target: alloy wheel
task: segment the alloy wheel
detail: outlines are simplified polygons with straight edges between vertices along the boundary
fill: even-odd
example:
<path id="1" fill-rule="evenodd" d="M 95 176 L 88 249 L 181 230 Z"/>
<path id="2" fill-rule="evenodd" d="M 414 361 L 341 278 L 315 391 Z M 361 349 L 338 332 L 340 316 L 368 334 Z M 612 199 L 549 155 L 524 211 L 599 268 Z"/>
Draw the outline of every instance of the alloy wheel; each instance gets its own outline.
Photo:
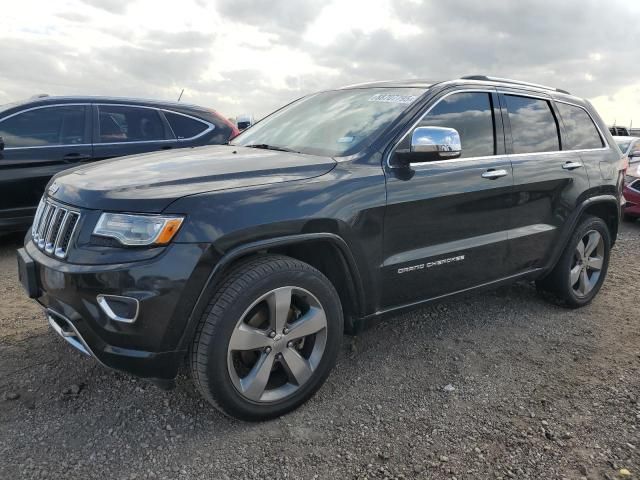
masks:
<path id="1" fill-rule="evenodd" d="M 327 337 L 327 321 L 324 309 L 315 296 L 303 288 L 287 286 L 272 290 L 261 296 L 246 310 L 234 328 L 228 345 L 227 364 L 230 377 L 237 391 L 248 400 L 259 403 L 279 401 L 294 394 L 310 379 L 321 361 L 325 349 Z"/>
<path id="2" fill-rule="evenodd" d="M 585 297 L 592 291 L 597 284 L 603 267 L 605 246 L 604 240 L 601 234 L 595 230 L 589 230 L 577 244 L 574 254 L 574 258 L 570 272 L 570 284 L 575 295 L 579 297 Z"/>

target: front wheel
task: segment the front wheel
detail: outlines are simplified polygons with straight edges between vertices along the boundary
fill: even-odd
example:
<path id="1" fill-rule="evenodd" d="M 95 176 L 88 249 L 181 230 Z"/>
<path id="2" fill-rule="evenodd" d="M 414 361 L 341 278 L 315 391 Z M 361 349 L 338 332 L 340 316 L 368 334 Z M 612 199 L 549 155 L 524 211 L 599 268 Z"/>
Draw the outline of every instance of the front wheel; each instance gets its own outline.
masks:
<path id="1" fill-rule="evenodd" d="M 550 274 L 545 278 L 537 282 L 539 287 L 552 292 L 559 296 L 568 306 L 575 308 L 583 306 L 591 302 L 600 289 L 605 279 L 609 263 L 611 242 L 609 230 L 605 222 L 597 217 L 587 217 L 577 227 L 558 262 Z"/>
<path id="2" fill-rule="evenodd" d="M 241 264 L 226 277 L 212 299 L 202 318 L 195 337 L 191 357 L 192 375 L 200 391 L 207 400 L 224 413 L 245 420 L 261 420 L 279 416 L 296 408 L 312 396 L 324 382 L 335 364 L 343 331 L 343 320 L 340 300 L 333 286 L 323 274 L 307 264 L 285 256 L 266 255 Z"/>

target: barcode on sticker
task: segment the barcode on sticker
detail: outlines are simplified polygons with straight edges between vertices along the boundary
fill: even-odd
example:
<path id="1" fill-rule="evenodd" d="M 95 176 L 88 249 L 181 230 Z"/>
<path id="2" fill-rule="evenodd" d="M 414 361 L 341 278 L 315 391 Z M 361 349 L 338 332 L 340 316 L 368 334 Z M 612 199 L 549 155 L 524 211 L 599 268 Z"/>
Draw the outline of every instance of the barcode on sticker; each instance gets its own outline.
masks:
<path id="1" fill-rule="evenodd" d="M 376 94 L 369 98 L 369 101 L 374 102 L 396 103 L 405 104 L 409 104 L 413 102 L 418 96 L 408 95 L 386 94 Z"/>

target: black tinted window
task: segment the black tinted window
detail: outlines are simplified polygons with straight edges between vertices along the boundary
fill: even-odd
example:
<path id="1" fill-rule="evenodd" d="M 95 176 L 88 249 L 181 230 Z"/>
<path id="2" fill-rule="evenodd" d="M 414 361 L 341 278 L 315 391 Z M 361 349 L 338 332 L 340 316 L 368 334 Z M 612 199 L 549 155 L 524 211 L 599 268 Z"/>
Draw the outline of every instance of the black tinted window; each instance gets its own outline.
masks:
<path id="1" fill-rule="evenodd" d="M 205 131 L 208 127 L 208 125 L 202 122 L 186 116 L 170 112 L 165 112 L 165 115 L 174 133 L 178 139 L 188 139 L 196 136 Z"/>
<path id="2" fill-rule="evenodd" d="M 558 102 L 557 106 L 567 134 L 567 144 L 564 149 L 587 149 L 600 148 L 604 146 L 602 139 L 597 129 L 592 120 L 585 110 L 579 107 Z"/>
<path id="3" fill-rule="evenodd" d="M 560 147 L 557 124 L 548 101 L 535 98 L 505 95 L 513 141 L 513 149 L 515 154 L 522 153 L 547 152 L 558 151 Z"/>
<path id="4" fill-rule="evenodd" d="M 155 109 L 134 107 L 112 106 L 99 106 L 99 139 L 100 143 L 144 141 L 162 140 L 166 138 L 163 124 L 158 112 Z"/>
<path id="5" fill-rule="evenodd" d="M 460 136 L 462 148 L 461 157 L 472 157 L 493 155 L 495 153 L 494 124 L 490 93 L 457 93 L 444 98 L 422 119 L 419 126 L 432 126 L 453 128 L 457 130 Z"/>
<path id="6" fill-rule="evenodd" d="M 6 148 L 17 147 L 26 147 L 56 145 L 70 145 L 87 143 L 84 137 L 85 127 L 85 107 L 80 105 L 71 105 L 69 106 L 62 106 L 39 108 L 18 114 L 0 122 L 0 135 L 4 140 Z"/>

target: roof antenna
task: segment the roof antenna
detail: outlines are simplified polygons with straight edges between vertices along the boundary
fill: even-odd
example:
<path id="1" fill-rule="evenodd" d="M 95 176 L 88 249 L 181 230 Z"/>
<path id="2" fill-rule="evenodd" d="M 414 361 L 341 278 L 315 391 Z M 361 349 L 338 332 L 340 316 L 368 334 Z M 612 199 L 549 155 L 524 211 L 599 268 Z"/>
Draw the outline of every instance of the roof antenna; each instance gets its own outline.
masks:
<path id="1" fill-rule="evenodd" d="M 181 102 L 180 101 L 184 92 L 184 88 L 183 88 L 178 98 L 177 102 Z"/>

